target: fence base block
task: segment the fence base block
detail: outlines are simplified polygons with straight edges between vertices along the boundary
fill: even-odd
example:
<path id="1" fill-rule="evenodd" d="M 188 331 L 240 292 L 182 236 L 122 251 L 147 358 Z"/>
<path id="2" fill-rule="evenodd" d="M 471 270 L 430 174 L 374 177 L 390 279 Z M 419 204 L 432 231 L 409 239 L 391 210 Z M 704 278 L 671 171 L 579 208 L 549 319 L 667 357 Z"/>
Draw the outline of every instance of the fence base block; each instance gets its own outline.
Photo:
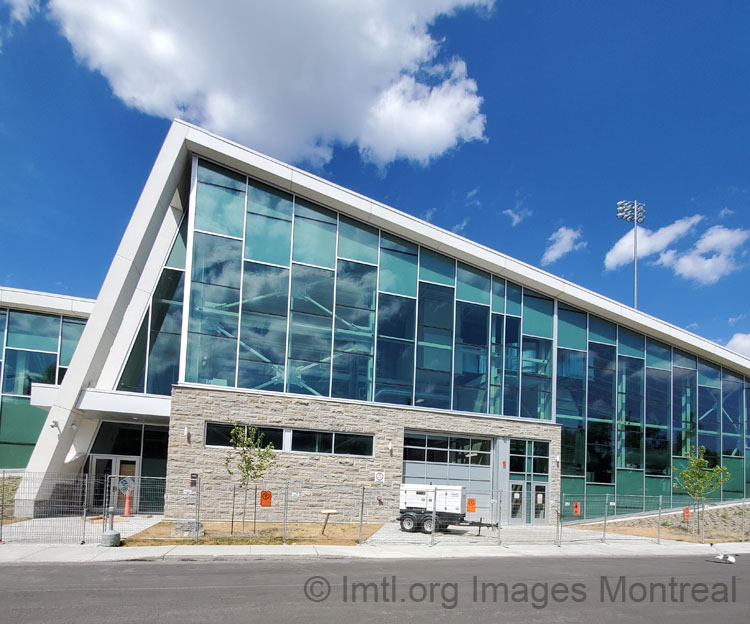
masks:
<path id="1" fill-rule="evenodd" d="M 193 538 L 196 534 L 196 522 L 192 520 L 177 520 L 175 522 L 172 537 L 179 538 Z M 197 533 L 198 537 L 204 536 L 204 528 L 203 523 L 198 522 L 197 525 Z"/>

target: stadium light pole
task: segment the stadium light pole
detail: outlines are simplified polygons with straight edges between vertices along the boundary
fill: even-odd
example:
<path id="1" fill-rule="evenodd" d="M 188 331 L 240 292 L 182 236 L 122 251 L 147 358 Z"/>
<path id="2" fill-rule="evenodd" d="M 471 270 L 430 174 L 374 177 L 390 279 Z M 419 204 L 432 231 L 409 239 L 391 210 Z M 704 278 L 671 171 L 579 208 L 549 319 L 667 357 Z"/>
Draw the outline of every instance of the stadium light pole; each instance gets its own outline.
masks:
<path id="1" fill-rule="evenodd" d="M 638 224 L 644 223 L 645 217 L 645 204 L 634 201 L 619 201 L 617 204 L 617 218 L 634 224 L 634 308 L 637 309 L 637 232 Z"/>

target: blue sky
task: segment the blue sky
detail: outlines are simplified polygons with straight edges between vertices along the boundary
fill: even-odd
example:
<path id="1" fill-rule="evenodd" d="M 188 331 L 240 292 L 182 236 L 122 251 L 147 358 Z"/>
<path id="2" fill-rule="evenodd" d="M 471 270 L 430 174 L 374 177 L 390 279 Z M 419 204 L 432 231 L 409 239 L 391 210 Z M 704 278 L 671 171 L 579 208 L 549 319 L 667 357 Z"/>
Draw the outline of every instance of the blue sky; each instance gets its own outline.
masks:
<path id="1" fill-rule="evenodd" d="M 221 13 L 210 3 L 177 0 L 92 3 L 81 0 L 0 0 L 0 217 L 0 285 L 95 297 L 173 116 L 180 116 L 238 141 L 624 303 L 632 304 L 632 265 L 628 226 L 615 218 L 615 202 L 632 198 L 646 203 L 646 229 L 639 238 L 639 306 L 643 311 L 750 354 L 750 126 L 746 117 L 750 106 L 750 2 L 726 1 L 709 6 L 702 2 L 560 2 L 468 0 L 275 3 L 226 2 Z"/>

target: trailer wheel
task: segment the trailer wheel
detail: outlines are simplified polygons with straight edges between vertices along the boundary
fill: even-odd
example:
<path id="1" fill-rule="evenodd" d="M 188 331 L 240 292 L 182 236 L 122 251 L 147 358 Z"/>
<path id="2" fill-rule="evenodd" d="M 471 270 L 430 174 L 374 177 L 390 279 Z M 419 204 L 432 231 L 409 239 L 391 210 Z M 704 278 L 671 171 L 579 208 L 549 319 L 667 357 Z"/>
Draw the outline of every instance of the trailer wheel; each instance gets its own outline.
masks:
<path id="1" fill-rule="evenodd" d="M 415 516 L 411 515 L 406 515 L 401 517 L 400 522 L 401 529 L 407 532 L 415 532 L 417 523 Z"/>
<path id="2" fill-rule="evenodd" d="M 421 522 L 422 526 L 422 531 L 429 534 L 434 532 L 435 528 L 435 524 L 431 515 L 423 517 Z"/>

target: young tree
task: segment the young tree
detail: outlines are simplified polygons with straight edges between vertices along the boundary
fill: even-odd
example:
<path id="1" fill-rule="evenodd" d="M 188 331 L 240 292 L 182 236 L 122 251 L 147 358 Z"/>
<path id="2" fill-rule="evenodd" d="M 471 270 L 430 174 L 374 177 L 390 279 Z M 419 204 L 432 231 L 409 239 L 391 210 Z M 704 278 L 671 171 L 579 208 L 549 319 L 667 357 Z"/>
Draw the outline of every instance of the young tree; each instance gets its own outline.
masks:
<path id="1" fill-rule="evenodd" d="M 719 489 L 729 480 L 731 476 L 726 467 L 717 465 L 709 469 L 709 462 L 704 457 L 706 448 L 701 445 L 696 452 L 695 447 L 691 445 L 689 458 L 687 467 L 680 471 L 673 465 L 672 470 L 676 476 L 673 489 L 682 489 L 692 498 L 696 509 L 702 509 L 711 494 Z"/>
<path id="2" fill-rule="evenodd" d="M 233 423 L 233 428 L 230 435 L 230 442 L 232 447 L 227 453 L 225 460 L 225 466 L 230 476 L 235 474 L 232 467 L 236 459 L 240 488 L 245 487 L 249 481 L 253 481 L 261 478 L 265 472 L 276 464 L 277 460 L 272 443 L 263 444 L 263 434 L 258 432 L 257 427 L 247 427 L 239 423 Z"/>
<path id="3" fill-rule="evenodd" d="M 719 489 L 729 480 L 730 476 L 726 467 L 717 465 L 710 469 L 708 468 L 709 462 L 704 457 L 706 448 L 702 446 L 695 453 L 695 447 L 691 446 L 689 459 L 687 467 L 680 471 L 673 486 L 676 489 L 683 489 L 695 502 L 705 502 L 711 494 Z M 677 468 L 673 466 L 673 471 L 677 473 Z"/>

